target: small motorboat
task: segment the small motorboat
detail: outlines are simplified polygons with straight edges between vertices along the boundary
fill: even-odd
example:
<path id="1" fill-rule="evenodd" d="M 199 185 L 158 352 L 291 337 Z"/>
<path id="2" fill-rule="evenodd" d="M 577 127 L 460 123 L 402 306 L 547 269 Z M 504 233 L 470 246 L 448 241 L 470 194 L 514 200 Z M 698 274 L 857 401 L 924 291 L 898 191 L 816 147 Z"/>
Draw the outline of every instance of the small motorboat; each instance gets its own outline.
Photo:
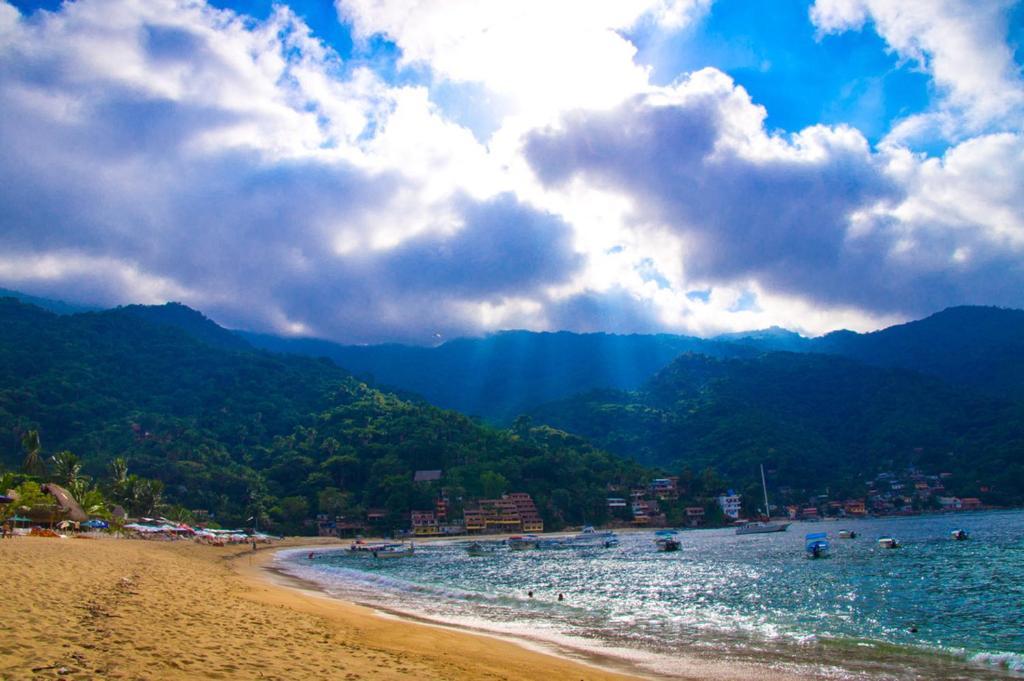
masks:
<path id="1" fill-rule="evenodd" d="M 738 535 L 772 533 L 785 531 L 791 523 L 786 522 L 766 521 L 753 521 L 736 528 L 736 534 Z"/>
<path id="2" fill-rule="evenodd" d="M 524 550 L 537 548 L 539 540 L 536 535 L 518 535 L 507 538 L 506 543 L 511 550 Z"/>
<path id="3" fill-rule="evenodd" d="M 481 556 L 493 552 L 494 548 L 493 546 L 487 546 L 479 541 L 474 541 L 465 546 L 467 553 L 471 556 Z"/>
<path id="4" fill-rule="evenodd" d="M 839 530 L 838 537 L 841 539 L 854 539 L 858 537 L 856 531 L 848 530 Z"/>
<path id="5" fill-rule="evenodd" d="M 585 526 L 581 532 L 573 536 L 545 539 L 535 538 L 535 549 L 573 549 L 610 548 L 619 545 L 618 535 L 612 531 L 597 531 L 591 526 Z"/>
<path id="6" fill-rule="evenodd" d="M 951 538 L 956 541 L 964 541 L 970 538 L 965 530 L 961 529 L 956 529 L 951 532 Z"/>
<path id="7" fill-rule="evenodd" d="M 375 549 L 371 551 L 373 558 L 384 559 L 406 557 L 414 555 L 414 547 L 411 543 L 407 545 L 403 544 L 392 544 Z"/>
<path id="8" fill-rule="evenodd" d="M 678 551 L 681 545 L 679 541 L 672 537 L 660 537 L 654 541 L 659 552 L 671 552 Z"/>
<path id="9" fill-rule="evenodd" d="M 825 558 L 829 557 L 829 543 L 827 539 L 827 533 L 821 532 L 816 533 L 809 533 L 805 535 L 805 551 L 808 558 L 813 559 Z"/>
<path id="10" fill-rule="evenodd" d="M 566 546 L 605 546 L 606 548 L 618 544 L 618 535 L 613 531 L 598 531 L 592 526 L 588 525 L 583 527 L 581 532 L 565 541 Z"/>
<path id="11" fill-rule="evenodd" d="M 358 553 L 372 553 L 404 546 L 403 544 L 397 543 L 381 542 L 369 543 L 362 540 L 357 540 L 351 543 L 347 551 Z"/>
<path id="12" fill-rule="evenodd" d="M 896 549 L 901 547 L 900 542 L 896 538 L 890 537 L 883 537 L 878 540 L 878 544 L 881 548 L 892 549 Z"/>

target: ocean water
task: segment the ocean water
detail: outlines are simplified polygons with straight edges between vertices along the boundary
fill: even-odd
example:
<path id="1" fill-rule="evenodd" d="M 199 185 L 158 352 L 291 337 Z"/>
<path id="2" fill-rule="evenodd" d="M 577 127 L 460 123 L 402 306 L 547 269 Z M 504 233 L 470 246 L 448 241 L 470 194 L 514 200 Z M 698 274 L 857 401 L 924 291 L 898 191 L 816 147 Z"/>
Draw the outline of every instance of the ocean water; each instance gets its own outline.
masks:
<path id="1" fill-rule="evenodd" d="M 418 544 L 413 557 L 385 560 L 321 548 L 310 561 L 307 550 L 279 553 L 277 568 L 336 596 L 388 610 L 617 657 L 647 673 L 671 676 L 680 656 L 700 661 L 754 664 L 830 679 L 1024 679 L 1024 512 L 1012 511 L 906 518 L 793 524 L 785 533 L 738 536 L 731 530 L 692 530 L 679 533 L 680 552 L 657 553 L 652 532 L 623 532 L 619 547 L 511 551 L 496 543 L 494 552 L 470 557 L 463 541 Z M 803 554 L 804 533 L 828 531 L 832 548 L 830 559 L 808 560 Z M 876 545 L 880 536 L 896 536 L 904 546 L 889 551 Z M 965 542 L 951 541 L 950 530 L 964 527 L 972 538 Z M 857 530 L 857 540 L 837 539 L 839 529 Z"/>

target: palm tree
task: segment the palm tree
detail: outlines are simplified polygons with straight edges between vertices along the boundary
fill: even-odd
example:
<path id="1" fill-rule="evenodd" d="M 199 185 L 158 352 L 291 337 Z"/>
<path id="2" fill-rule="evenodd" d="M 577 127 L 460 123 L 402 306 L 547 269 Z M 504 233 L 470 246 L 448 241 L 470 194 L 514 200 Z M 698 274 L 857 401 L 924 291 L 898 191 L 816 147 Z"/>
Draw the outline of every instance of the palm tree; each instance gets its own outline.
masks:
<path id="1" fill-rule="evenodd" d="M 69 487 L 75 484 L 81 477 L 82 464 L 78 456 L 69 451 L 65 450 L 51 457 L 54 472 L 54 476 L 64 487 Z"/>
<path id="2" fill-rule="evenodd" d="M 151 515 L 163 505 L 163 483 L 159 480 L 136 478 L 132 481 L 131 496 L 131 501 L 134 512 L 139 515 Z"/>
<path id="3" fill-rule="evenodd" d="M 122 485 L 127 481 L 128 475 L 128 466 L 125 457 L 117 457 L 111 461 L 108 467 L 112 482 L 116 486 Z"/>
<path id="4" fill-rule="evenodd" d="M 94 486 L 90 487 L 88 479 L 81 477 L 70 483 L 68 490 L 71 495 L 79 504 L 87 515 L 92 516 L 102 516 L 109 517 L 106 501 L 99 489 Z"/>
<path id="5" fill-rule="evenodd" d="M 27 473 L 41 475 L 45 474 L 45 464 L 41 455 L 42 448 L 38 431 L 34 430 L 30 430 L 23 436 L 21 441 L 25 452 L 25 458 L 23 464 L 23 470 Z"/>

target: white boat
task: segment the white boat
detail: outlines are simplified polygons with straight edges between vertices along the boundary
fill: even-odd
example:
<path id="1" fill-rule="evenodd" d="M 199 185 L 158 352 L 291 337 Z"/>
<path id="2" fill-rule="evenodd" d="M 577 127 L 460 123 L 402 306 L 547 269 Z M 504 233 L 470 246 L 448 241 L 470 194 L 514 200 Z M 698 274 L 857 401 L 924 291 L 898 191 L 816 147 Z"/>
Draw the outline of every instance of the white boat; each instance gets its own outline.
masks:
<path id="1" fill-rule="evenodd" d="M 786 522 L 766 521 L 752 521 L 736 529 L 736 534 L 739 535 L 780 532 L 785 531 L 791 523 Z"/>
<path id="2" fill-rule="evenodd" d="M 610 548 L 619 544 L 618 535 L 612 531 L 597 531 L 591 526 L 585 526 L 582 531 L 574 536 L 536 540 L 536 548 L 543 549 L 562 549 L 599 547 Z"/>
<path id="3" fill-rule="evenodd" d="M 583 527 L 581 532 L 569 539 L 568 544 L 579 546 L 602 545 L 606 546 L 618 544 L 618 535 L 613 531 L 596 531 L 593 527 L 588 525 Z"/>
<path id="4" fill-rule="evenodd" d="M 373 558 L 384 559 L 406 557 L 414 555 L 415 548 L 411 543 L 407 545 L 401 544 L 390 545 L 379 548 L 372 551 Z"/>
<path id="5" fill-rule="evenodd" d="M 858 537 L 856 531 L 848 530 L 840 530 L 837 536 L 841 539 L 854 539 Z"/>
<path id="6" fill-rule="evenodd" d="M 749 522 L 742 526 L 736 529 L 736 534 L 740 535 L 781 532 L 786 530 L 791 523 L 772 521 L 770 519 L 765 521 L 757 521 Z M 766 487 L 763 465 L 760 468 L 761 473 L 766 517 L 770 517 L 770 509 Z"/>
<path id="7" fill-rule="evenodd" d="M 897 539 L 892 537 L 883 537 L 878 540 L 878 544 L 881 548 L 892 549 L 896 549 L 901 547 L 901 545 Z"/>
<path id="8" fill-rule="evenodd" d="M 404 545 L 399 543 L 381 542 L 368 543 L 362 540 L 356 540 L 350 544 L 348 551 L 358 553 L 371 553 L 401 547 Z"/>

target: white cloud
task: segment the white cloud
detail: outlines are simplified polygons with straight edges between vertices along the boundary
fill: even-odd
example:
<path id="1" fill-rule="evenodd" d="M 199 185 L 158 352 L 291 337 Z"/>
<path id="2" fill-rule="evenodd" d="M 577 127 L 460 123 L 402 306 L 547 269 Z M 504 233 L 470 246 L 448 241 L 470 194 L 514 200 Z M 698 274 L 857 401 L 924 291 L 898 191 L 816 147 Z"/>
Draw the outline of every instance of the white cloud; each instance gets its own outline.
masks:
<path id="1" fill-rule="evenodd" d="M 367 69 L 349 69 L 287 9 L 277 8 L 266 21 L 256 21 L 191 0 L 81 2 L 24 18 L 0 2 L 4 29 L 0 36 L 0 146 L 6 150 L 1 162 L 0 280 L 42 292 L 64 286 L 105 304 L 175 298 L 207 310 L 229 323 L 290 332 L 303 329 L 350 340 L 399 339 L 429 340 L 428 330 L 476 333 L 487 320 L 466 317 L 463 311 L 502 300 L 512 290 L 524 299 L 537 294 L 539 282 L 560 281 L 578 266 L 568 225 L 505 194 L 505 182 L 486 151 L 467 130 L 440 117 L 422 87 L 389 85 Z"/>
<path id="2" fill-rule="evenodd" d="M 1024 116 L 1024 79 L 1006 38 L 1011 0 L 981 0 L 966 2 L 959 0 L 816 0 L 810 11 L 811 20 L 823 34 L 862 29 L 871 20 L 874 29 L 901 58 L 912 61 L 931 75 L 942 96 L 939 110 L 911 118 L 895 128 L 889 141 L 921 140 L 923 133 L 939 134 L 947 138 L 961 139 L 968 135 L 991 130 L 1020 129 Z"/>
<path id="3" fill-rule="evenodd" d="M 604 263 L 613 274 L 606 280 L 592 273 L 584 282 L 593 293 L 622 289 L 653 304 L 663 325 L 693 328 L 715 322 L 728 327 L 743 319 L 786 319 L 785 326 L 824 331 L 807 320 L 807 309 L 834 311 L 839 317 L 869 319 L 929 313 L 942 306 L 959 303 L 1019 304 L 1024 279 L 1020 187 L 1024 177 L 1020 136 L 1006 133 L 971 139 L 950 150 L 943 159 L 933 159 L 891 146 L 874 153 L 860 133 L 848 127 L 813 126 L 792 135 L 770 134 L 764 129 L 762 108 L 721 72 L 707 70 L 608 112 L 573 112 L 558 125 L 530 135 L 526 154 L 550 192 L 610 191 L 624 196 L 635 212 L 621 222 L 635 237 L 604 258 L 591 255 L 591 268 Z M 650 272 L 625 274 L 627 263 L 650 262 L 670 286 L 652 285 Z M 756 291 L 759 310 L 737 309 L 736 300 Z M 684 298 L 688 288 L 711 289 L 706 303 Z M 663 265 L 665 253 L 680 253 L 682 272 Z"/>
<path id="4" fill-rule="evenodd" d="M 891 151 L 887 171 L 906 191 L 906 199 L 895 204 L 867 210 L 857 216 L 857 228 L 850 236 L 851 243 L 875 239 L 880 234 L 888 234 L 895 245 L 891 254 L 902 269 L 911 264 L 920 270 L 961 280 L 960 287 L 976 286 L 988 296 L 1001 282 L 1013 287 L 1024 269 L 1024 196 L 1019 190 L 1024 180 L 1024 134 L 999 133 L 971 139 L 949 149 L 942 158 L 928 158 L 902 150 Z"/>
<path id="5" fill-rule="evenodd" d="M 395 2 L 380 0 L 335 0 L 340 16 L 353 23 L 360 36 L 386 35 L 400 47 L 404 63 L 426 64 L 436 77 L 453 81 L 480 83 L 511 102 L 512 110 L 505 113 L 523 116 L 534 122 L 566 109 L 610 107 L 648 86 L 648 69 L 633 63 L 636 48 L 620 33 L 644 19 L 670 29 L 678 29 L 702 16 L 711 0 L 565 0 L 561 2 L 485 0 L 410 0 Z"/>
<path id="6" fill-rule="evenodd" d="M 349 64 L 320 42 L 290 10 L 278 6 L 264 22 L 213 8 L 200 0 L 83 0 L 25 17 L 0 0 L 0 283 L 59 296 L 75 291 L 103 304 L 181 298 L 229 324 L 363 342 L 386 339 L 423 341 L 508 327 L 713 332 L 778 324 L 816 333 L 840 325 L 863 329 L 953 302 L 1019 302 L 1024 209 L 1016 190 L 1024 181 L 1020 134 L 987 134 L 963 141 L 940 159 L 929 159 L 890 143 L 875 151 L 853 127 L 812 126 L 792 134 L 768 133 L 765 109 L 718 69 L 704 69 L 663 87 L 651 85 L 625 30 L 643 24 L 675 32 L 707 12 L 708 0 L 637 0 L 633 2 L 344 2 L 338 7 L 364 37 L 384 32 L 401 47 L 403 58 L 433 75 L 433 84 L 394 84 L 375 71 L 373 60 Z M 503 125 L 483 144 L 436 103 L 440 83 L 476 83 L 508 104 Z M 948 86 L 950 106 L 902 123 L 904 127 L 945 124 L 999 109 L 981 85 Z M 823 2 L 816 5 L 822 30 L 847 30 L 874 18 L 874 3 Z M 930 42 L 911 43 L 904 54 L 942 73 Z"/>

